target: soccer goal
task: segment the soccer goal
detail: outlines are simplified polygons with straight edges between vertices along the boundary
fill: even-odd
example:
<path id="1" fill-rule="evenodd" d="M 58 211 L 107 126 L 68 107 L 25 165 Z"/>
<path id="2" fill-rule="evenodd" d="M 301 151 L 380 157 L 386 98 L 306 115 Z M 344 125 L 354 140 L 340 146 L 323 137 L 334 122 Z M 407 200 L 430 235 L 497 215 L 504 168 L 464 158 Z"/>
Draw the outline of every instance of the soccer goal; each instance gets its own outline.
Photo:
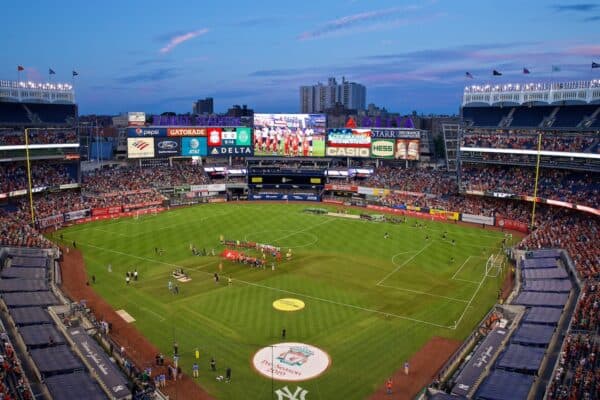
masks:
<path id="1" fill-rule="evenodd" d="M 485 270 L 485 276 L 490 277 L 498 277 L 502 272 L 505 266 L 505 258 L 502 252 L 498 252 L 500 253 L 490 255 L 486 263 Z"/>

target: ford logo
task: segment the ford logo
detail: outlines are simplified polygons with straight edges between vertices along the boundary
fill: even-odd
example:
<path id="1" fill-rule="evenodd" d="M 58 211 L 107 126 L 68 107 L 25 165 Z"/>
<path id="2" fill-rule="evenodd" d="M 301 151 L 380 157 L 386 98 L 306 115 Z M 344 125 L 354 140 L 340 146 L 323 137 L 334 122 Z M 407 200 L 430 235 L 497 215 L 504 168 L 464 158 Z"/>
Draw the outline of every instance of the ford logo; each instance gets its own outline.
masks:
<path id="1" fill-rule="evenodd" d="M 175 149 L 178 147 L 178 143 L 174 141 L 162 141 L 158 143 L 158 148 L 165 150 L 171 149 Z"/>

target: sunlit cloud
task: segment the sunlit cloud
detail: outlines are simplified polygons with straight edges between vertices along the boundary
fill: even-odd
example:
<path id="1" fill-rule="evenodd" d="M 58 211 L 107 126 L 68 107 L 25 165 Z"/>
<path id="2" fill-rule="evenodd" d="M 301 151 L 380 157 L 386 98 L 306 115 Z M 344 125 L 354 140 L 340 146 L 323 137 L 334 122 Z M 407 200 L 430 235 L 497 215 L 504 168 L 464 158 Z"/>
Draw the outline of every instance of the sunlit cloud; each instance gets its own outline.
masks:
<path id="1" fill-rule="evenodd" d="M 202 29 L 185 33 L 171 37 L 166 45 L 159 50 L 160 53 L 165 54 L 171 52 L 174 48 L 183 43 L 197 37 L 202 36 L 209 32 L 209 29 L 205 28 Z"/>

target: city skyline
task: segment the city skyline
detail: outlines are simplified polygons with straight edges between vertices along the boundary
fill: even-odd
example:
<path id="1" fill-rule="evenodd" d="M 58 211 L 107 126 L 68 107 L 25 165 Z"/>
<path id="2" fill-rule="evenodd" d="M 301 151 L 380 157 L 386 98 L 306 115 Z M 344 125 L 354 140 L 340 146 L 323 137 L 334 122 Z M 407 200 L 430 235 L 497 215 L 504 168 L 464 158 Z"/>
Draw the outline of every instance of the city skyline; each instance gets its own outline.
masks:
<path id="1" fill-rule="evenodd" d="M 39 82 L 48 81 L 49 67 L 57 73 L 51 77 L 54 82 L 71 82 L 73 69 L 80 73 L 75 79 L 76 96 L 81 114 L 115 114 L 126 111 L 164 111 L 189 112 L 191 103 L 199 98 L 214 97 L 215 111 L 222 112 L 233 104 L 245 104 L 259 112 L 298 112 L 298 87 L 326 81 L 329 76 L 341 76 L 367 86 L 367 101 L 403 113 L 457 113 L 463 87 L 468 84 L 585 79 L 600 78 L 600 69 L 590 70 L 591 61 L 600 61 L 600 33 L 591 29 L 600 21 L 600 4 L 591 2 L 503 2 L 501 7 L 494 3 L 436 1 L 414 2 L 346 0 L 320 2 L 318 8 L 310 4 L 288 4 L 267 0 L 258 7 L 244 2 L 232 2 L 228 8 L 174 1 L 166 8 L 162 2 L 105 2 L 101 5 L 58 1 L 50 3 L 9 3 L 2 6 L 7 16 L 0 30 L 6 40 L 0 62 L 0 79 L 16 80 L 18 64 L 22 66 L 21 79 Z M 491 77 L 494 69 L 502 72 L 503 76 Z M 524 76 L 523 67 L 532 72 Z"/>

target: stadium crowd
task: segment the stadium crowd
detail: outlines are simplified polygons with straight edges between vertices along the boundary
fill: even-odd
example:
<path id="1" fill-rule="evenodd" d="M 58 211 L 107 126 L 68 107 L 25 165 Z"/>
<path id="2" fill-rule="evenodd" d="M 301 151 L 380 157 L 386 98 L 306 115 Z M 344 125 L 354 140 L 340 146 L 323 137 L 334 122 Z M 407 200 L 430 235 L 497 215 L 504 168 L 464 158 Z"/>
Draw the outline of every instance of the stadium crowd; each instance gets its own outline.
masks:
<path id="1" fill-rule="evenodd" d="M 32 187 L 49 186 L 57 186 L 63 184 L 76 183 L 77 181 L 72 168 L 67 164 L 61 163 L 55 163 L 48 161 L 40 161 L 31 164 Z M 0 163 L 0 176 L 7 178 L 0 181 L 0 193 L 5 193 L 28 188 L 28 177 L 26 165 L 21 162 L 10 162 L 8 163 Z"/>
<path id="2" fill-rule="evenodd" d="M 386 166 L 377 168 L 371 176 L 365 180 L 354 182 L 365 186 L 394 189 L 411 192 L 424 193 L 440 195 L 444 194 L 455 193 L 457 189 L 456 178 L 446 172 L 430 169 L 399 169 Z"/>
<path id="3" fill-rule="evenodd" d="M 87 191 L 98 193 L 112 192 L 117 190 L 122 191 L 127 191 L 151 188 L 171 187 L 185 185 L 194 185 L 209 184 L 210 180 L 206 174 L 202 166 L 188 163 L 173 163 L 173 166 L 162 166 L 158 168 L 122 167 L 117 168 L 96 170 L 83 175 L 82 183 Z"/>
<path id="4" fill-rule="evenodd" d="M 497 192 L 533 196 L 534 191 L 535 173 L 535 168 L 501 166 L 497 165 L 477 165 L 469 164 L 463 166 L 461 170 L 461 184 L 463 189 L 468 190 Z M 537 197 L 556 200 L 600 208 L 600 182 L 595 174 L 554 169 L 542 168 L 539 175 Z"/>
<path id="5" fill-rule="evenodd" d="M 577 399 L 588 400 L 596 399 L 600 398 L 600 358 L 597 353 L 600 351 L 600 344 L 598 341 L 598 337 L 590 334 L 572 333 L 566 336 L 563 350 L 560 355 L 559 364 L 554 378 L 547 393 L 548 400 L 573 400 Z"/>
<path id="6" fill-rule="evenodd" d="M 29 130 L 28 139 L 29 144 L 55 144 L 78 143 L 79 139 L 77 133 L 72 130 Z M 3 132 L 0 136 L 0 146 L 11 145 L 25 145 L 25 139 L 24 132 L 20 131 L 13 131 L 11 132 Z"/>
<path id="7" fill-rule="evenodd" d="M 83 191 L 75 190 L 42 193 L 35 196 L 35 211 L 38 219 L 47 218 L 60 213 L 91 208 L 131 205 L 162 202 L 164 199 L 155 188 L 192 184 L 207 184 L 212 183 L 201 166 L 176 163 L 169 167 L 151 168 L 136 167 L 105 169 L 83 174 Z M 600 220 L 581 212 L 540 204 L 537 211 L 536 229 L 520 243 L 520 248 L 529 249 L 548 247 L 567 249 L 581 277 L 587 282 L 574 316 L 573 328 L 597 334 L 599 329 L 600 273 L 600 247 L 596 245 L 600 232 Z M 414 193 L 392 193 L 380 200 L 382 204 L 390 206 L 416 206 L 488 216 L 502 216 L 525 223 L 530 223 L 531 203 L 514 200 L 473 196 L 457 195 L 456 178 L 446 173 L 427 169 L 415 170 L 396 170 L 391 167 L 382 167 L 360 185 L 392 188 Z M 586 202 L 598 206 L 599 185 L 591 174 L 546 170 L 540 180 L 540 197 L 548 196 L 578 203 Z M 526 168 L 480 167 L 469 166 L 462 170 L 467 187 L 477 190 L 514 191 L 531 195 L 531 170 Z M 16 212 L 0 209 L 0 245 L 38 247 L 48 247 L 52 245 L 27 224 L 30 218 L 28 199 L 22 196 L 16 203 Z M 598 376 L 591 369 L 579 368 L 568 356 L 565 360 L 555 378 L 552 390 L 555 399 L 572 398 L 572 394 L 598 393 Z M 37 170 L 36 179 L 49 178 L 49 182 L 60 182 L 66 171 L 57 169 L 57 164 L 38 164 L 52 171 L 47 175 Z M 2 176 L 19 176 L 22 172 L 17 165 L 9 165 L 0 170 Z M 13 183 L 3 182 L 3 189 Z M 566 352 L 570 354 L 574 351 L 569 347 Z"/>
<path id="8" fill-rule="evenodd" d="M 514 149 L 537 150 L 538 144 L 538 135 L 524 134 L 517 132 L 488 134 L 476 132 L 469 132 L 463 136 L 461 145 L 464 147 L 477 147 L 507 149 Z M 554 135 L 550 134 L 546 134 L 542 136 L 542 144 L 541 149 L 548 151 L 573 152 L 583 152 L 598 151 L 598 147 L 593 145 L 598 142 L 598 138 L 594 136 L 571 135 L 561 134 Z"/>

